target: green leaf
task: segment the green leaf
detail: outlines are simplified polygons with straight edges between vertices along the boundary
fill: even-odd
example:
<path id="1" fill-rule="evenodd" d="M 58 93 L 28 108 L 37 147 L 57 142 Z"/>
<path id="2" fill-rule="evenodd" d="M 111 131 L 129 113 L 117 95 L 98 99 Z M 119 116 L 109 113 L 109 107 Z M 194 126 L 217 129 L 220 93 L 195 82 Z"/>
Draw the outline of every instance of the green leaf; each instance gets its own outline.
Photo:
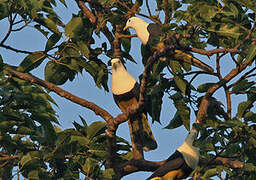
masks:
<path id="1" fill-rule="evenodd" d="M 245 101 L 241 102 L 238 106 L 237 114 L 235 115 L 239 118 L 242 118 L 244 114 L 246 111 L 247 110 L 250 108 L 251 108 L 252 104 L 251 101 Z"/>
<path id="2" fill-rule="evenodd" d="M 35 132 L 35 130 L 31 129 L 31 128 L 23 126 L 19 126 L 17 129 L 16 133 L 21 134 L 27 135 L 30 134 L 34 134 Z"/>
<path id="3" fill-rule="evenodd" d="M 34 69 L 40 65 L 46 57 L 46 55 L 42 52 L 38 52 L 31 54 L 25 57 L 25 58 L 18 67 L 17 70 L 18 71 L 24 72 L 28 72 Z"/>
<path id="4" fill-rule="evenodd" d="M 90 140 L 94 138 L 96 136 L 104 132 L 106 128 L 106 123 L 101 121 L 96 121 L 98 122 L 93 122 L 92 124 L 87 127 L 87 136 L 89 140 L 90 138 Z"/>
<path id="5" fill-rule="evenodd" d="M 80 49 L 81 54 L 88 58 L 89 58 L 90 51 L 86 43 L 82 41 L 79 41 L 75 44 L 77 44 L 79 49 Z"/>
<path id="6" fill-rule="evenodd" d="M 183 94 L 186 94 L 186 91 L 187 85 L 185 80 L 179 76 L 174 76 L 174 80 L 177 86 L 181 91 Z"/>
<path id="7" fill-rule="evenodd" d="M 177 73 L 181 73 L 184 71 L 182 71 L 180 63 L 177 61 L 171 60 L 170 59 L 169 64 L 172 70 L 175 74 Z"/>
<path id="8" fill-rule="evenodd" d="M 164 96 L 163 90 L 160 86 L 161 85 L 157 86 L 158 87 L 152 89 L 152 92 L 150 92 L 151 106 L 151 112 L 152 122 L 156 121 L 159 122 L 160 122 L 160 116 L 162 104 L 162 100 L 163 94 Z"/>
<path id="9" fill-rule="evenodd" d="M 4 19 L 4 18 L 8 17 L 9 13 L 8 2 L 8 0 L 1 0 L 0 5 L 0 20 Z"/>
<path id="10" fill-rule="evenodd" d="M 178 112 L 179 111 L 177 111 L 174 116 L 173 118 L 167 126 L 163 128 L 169 129 L 173 129 L 181 126 L 182 124 L 183 126 L 183 122 Z"/>
<path id="11" fill-rule="evenodd" d="M 199 85 L 197 89 L 198 92 L 202 93 L 207 92 L 207 90 L 212 86 L 216 84 L 214 83 L 206 83 Z"/>
<path id="12" fill-rule="evenodd" d="M 81 120 L 85 128 L 87 128 L 88 125 L 87 124 L 84 118 L 83 117 L 79 115 L 79 117 Z"/>
<path id="13" fill-rule="evenodd" d="M 250 172 L 255 171 L 256 171 L 256 166 L 252 163 L 246 163 L 244 169 L 246 171 L 252 171 Z"/>
<path id="14" fill-rule="evenodd" d="M 37 24 L 33 26 L 36 28 L 34 29 L 36 29 L 40 32 L 47 38 L 47 37 L 49 33 L 49 32 L 46 31 L 41 28 L 41 25 Z"/>
<path id="15" fill-rule="evenodd" d="M 45 80 L 55 84 L 57 85 L 61 85 L 65 83 L 68 79 L 72 80 L 74 78 L 75 74 L 75 72 L 70 70 L 70 69 L 65 66 L 58 64 L 52 61 L 50 61 L 46 64 L 45 69 L 45 71 L 44 76 L 45 74 Z"/>
<path id="16" fill-rule="evenodd" d="M 256 12 L 256 2 L 255 1 L 247 0 L 237 0 L 237 2 L 239 2 L 245 6 L 249 9 L 254 10 L 252 11 Z"/>
<path id="17" fill-rule="evenodd" d="M 103 158 L 106 156 L 106 150 L 104 146 L 105 145 L 99 144 L 101 145 L 97 144 L 93 144 L 89 147 L 91 148 L 87 151 L 90 153 L 94 154 L 96 156 Z"/>
<path id="18" fill-rule="evenodd" d="M 256 113 L 254 113 L 250 111 L 246 113 L 245 112 L 244 119 L 245 117 L 245 121 L 249 121 L 256 122 Z"/>
<path id="19" fill-rule="evenodd" d="M 73 17 L 68 23 L 65 27 L 65 35 L 68 37 L 73 38 L 77 32 L 79 32 L 83 27 L 83 21 L 81 17 Z"/>
<path id="20" fill-rule="evenodd" d="M 249 143 L 253 145 L 254 148 L 256 148 L 256 139 L 252 137 L 249 138 Z M 256 169 L 255 168 L 255 170 L 256 170 Z"/>
<path id="21" fill-rule="evenodd" d="M 256 51 L 256 45 L 250 45 L 248 51 L 246 58 L 245 62 L 246 60 L 246 62 L 250 62 L 255 59 Z"/>
<path id="22" fill-rule="evenodd" d="M 131 48 L 131 38 L 121 38 L 121 43 L 126 53 L 129 53 Z M 127 34 L 127 33 L 128 32 L 124 33 Z M 129 32 L 128 34 L 130 34 Z"/>
<path id="23" fill-rule="evenodd" d="M 60 40 L 61 36 L 59 34 L 55 34 L 55 33 L 51 35 L 48 40 L 46 44 L 45 51 L 46 49 L 46 51 L 50 49 Z"/>
<path id="24" fill-rule="evenodd" d="M 103 170 L 102 171 L 103 179 L 115 179 L 114 176 L 115 178 L 115 173 L 113 169 L 111 168 Z"/>
<path id="25" fill-rule="evenodd" d="M 67 9 L 67 6 L 65 0 L 60 0 L 60 1 Z"/>
<path id="26" fill-rule="evenodd" d="M 256 101 L 256 93 L 253 93 L 256 91 L 256 87 L 252 87 L 249 89 L 249 93 L 247 95 L 248 100 L 253 102 Z"/>
<path id="27" fill-rule="evenodd" d="M 183 122 L 183 124 L 188 131 L 190 130 L 190 109 L 188 108 L 183 100 L 183 99 L 175 101 L 174 100 L 174 104 L 178 111 L 179 115 L 181 118 Z"/>
<path id="28" fill-rule="evenodd" d="M 56 34 L 59 34 L 60 36 L 61 33 L 58 28 L 57 25 L 57 20 L 55 20 L 55 21 L 49 18 L 44 18 L 43 15 L 40 14 L 40 16 L 37 16 L 34 20 L 39 23 L 39 24 L 44 26 L 50 30 L 52 32 Z"/>
<path id="29" fill-rule="evenodd" d="M 245 79 L 239 82 L 239 83 L 234 86 L 233 86 L 232 90 L 233 92 L 244 91 L 246 90 L 255 84 L 255 82 L 249 82 L 247 81 L 249 80 Z"/>
<path id="30" fill-rule="evenodd" d="M 0 72 L 2 72 L 4 67 L 4 65 L 3 60 L 1 54 L 0 57 Z"/>
<path id="31" fill-rule="evenodd" d="M 70 138 L 69 144 L 70 143 L 76 142 L 80 144 L 79 145 L 83 147 L 87 147 L 89 143 L 89 139 L 82 136 L 78 136 L 72 135 Z"/>
<path id="32" fill-rule="evenodd" d="M 204 173 L 203 178 L 208 179 L 211 177 L 215 176 L 217 174 L 216 169 L 217 168 L 211 168 L 213 169 L 209 169 Z"/>
<path id="33" fill-rule="evenodd" d="M 208 28 L 207 30 L 211 32 L 215 32 L 219 34 L 219 35 L 232 37 L 237 39 L 238 38 L 243 34 L 239 32 L 240 28 L 239 26 L 235 26 L 232 24 L 228 24 L 222 23 L 224 24 L 219 23 L 213 24 L 215 23 L 212 23 L 212 27 Z"/>
<path id="34" fill-rule="evenodd" d="M 28 178 L 31 179 L 40 179 L 39 172 L 38 170 L 33 170 L 28 173 Z"/>
<path id="35" fill-rule="evenodd" d="M 21 169 L 25 166 L 30 162 L 31 162 L 32 158 L 30 154 L 28 153 L 25 155 L 23 155 L 20 161 L 21 168 L 19 169 Z"/>

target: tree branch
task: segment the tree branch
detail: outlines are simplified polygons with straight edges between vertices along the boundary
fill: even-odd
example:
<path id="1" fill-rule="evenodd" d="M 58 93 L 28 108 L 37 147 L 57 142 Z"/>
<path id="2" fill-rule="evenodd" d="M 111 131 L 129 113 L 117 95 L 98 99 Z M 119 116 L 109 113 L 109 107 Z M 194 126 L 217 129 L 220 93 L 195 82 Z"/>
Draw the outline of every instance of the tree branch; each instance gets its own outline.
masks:
<path id="1" fill-rule="evenodd" d="M 32 54 L 34 53 L 30 51 L 20 50 L 7 45 L 1 44 L 0 43 L 0 47 L 4 47 L 3 48 L 11 50 L 17 53 L 31 54 Z"/>
<path id="2" fill-rule="evenodd" d="M 142 171 L 148 171 L 152 172 L 156 170 L 161 166 L 166 163 L 167 159 L 162 161 L 150 161 L 142 159 L 138 160 L 134 160 L 134 159 L 129 161 L 120 167 L 118 171 L 119 172 L 118 177 L 118 179 L 122 178 L 124 176 L 135 172 Z M 212 159 L 200 158 L 199 163 L 201 166 L 208 165 L 223 165 L 227 167 L 235 169 L 239 169 L 244 167 L 244 163 L 240 161 L 236 160 L 231 159 L 233 158 L 219 157 L 214 158 L 216 159 Z"/>
<path id="3" fill-rule="evenodd" d="M 148 0 L 146 0 L 146 6 L 150 17 L 151 15 L 152 17 L 151 11 L 149 5 Z"/>
<path id="4" fill-rule="evenodd" d="M 235 82 L 227 87 L 229 89 L 234 86 L 241 82 L 243 80 L 247 78 L 249 77 L 247 76 L 251 77 L 248 75 L 256 70 L 256 67 L 255 67 L 253 68 L 249 71 L 247 72 L 242 76 Z"/>
<path id="5" fill-rule="evenodd" d="M 231 94 L 229 90 L 225 84 L 224 86 L 225 93 L 226 95 L 227 107 L 227 111 L 228 119 L 231 119 L 231 97 L 230 96 Z"/>
<path id="6" fill-rule="evenodd" d="M 246 68 L 251 62 L 252 61 L 244 60 L 242 64 L 239 66 L 231 70 L 224 78 L 208 89 L 208 90 L 203 98 L 199 107 L 199 109 L 197 115 L 196 123 L 201 123 L 207 111 L 205 111 L 205 107 L 208 107 L 209 103 L 207 99 L 208 97 L 212 96 L 213 93 L 218 89 L 223 86 L 236 76 Z"/>
<path id="7" fill-rule="evenodd" d="M 96 24 L 97 23 L 97 19 L 96 17 L 89 9 L 84 3 L 82 0 L 75 0 L 78 6 L 82 11 L 86 18 L 87 17 L 89 19 L 92 24 Z M 101 30 L 105 36 L 106 36 L 110 43 L 111 45 L 114 40 L 113 34 L 110 32 L 106 25 L 107 24 L 103 24 L 103 25 L 101 29 Z M 102 16 L 102 13 L 97 11 L 98 15 L 98 16 Z M 94 4 L 101 5 L 97 3 L 92 3 L 93 2 L 87 1 L 89 2 L 93 4 Z M 102 12 L 103 7 L 99 7 L 101 8 L 97 8 L 100 9 Z"/>
<path id="8" fill-rule="evenodd" d="M 217 53 L 232 53 L 239 52 L 237 48 L 236 47 L 234 48 L 228 49 L 230 48 L 224 49 L 215 49 L 207 51 L 208 50 L 194 48 L 190 48 L 190 51 L 204 55 L 211 56 Z"/>
<path id="9" fill-rule="evenodd" d="M 76 96 L 66 91 L 52 83 L 42 80 L 34 76 L 16 71 L 11 69 L 5 69 L 6 72 L 12 76 L 19 78 L 29 82 L 37 84 L 48 89 L 49 90 L 54 92 L 60 96 L 65 98 L 73 102 L 89 109 L 95 112 L 95 114 L 101 116 L 107 123 L 111 121 L 113 118 L 107 111 L 95 104 L 86 100 Z"/>
<path id="10" fill-rule="evenodd" d="M 130 8 L 123 2 L 118 1 L 118 3 L 129 11 L 127 15 L 127 18 L 129 18 L 135 14 L 142 16 L 149 19 L 154 22 L 160 25 L 162 25 L 160 21 L 157 20 L 150 15 L 151 16 L 148 16 L 144 14 L 138 13 L 137 10 L 139 6 L 139 4 L 136 0 L 135 3 L 132 8 Z"/>
<path id="11" fill-rule="evenodd" d="M 95 24 L 97 19 L 96 18 L 95 16 L 84 3 L 82 0 L 75 0 L 78 6 L 83 12 L 83 13 L 85 16 L 86 17 L 89 19 L 92 24 Z"/>
<path id="12" fill-rule="evenodd" d="M 210 159 L 211 160 L 204 158 L 200 158 L 199 164 L 202 165 L 206 164 L 211 165 L 223 165 L 227 167 L 235 169 L 239 169 L 244 167 L 244 163 L 240 161 L 236 160 L 231 159 L 233 158 L 221 157 L 216 157 L 214 160 Z M 212 162 L 209 162 L 210 161 Z"/>

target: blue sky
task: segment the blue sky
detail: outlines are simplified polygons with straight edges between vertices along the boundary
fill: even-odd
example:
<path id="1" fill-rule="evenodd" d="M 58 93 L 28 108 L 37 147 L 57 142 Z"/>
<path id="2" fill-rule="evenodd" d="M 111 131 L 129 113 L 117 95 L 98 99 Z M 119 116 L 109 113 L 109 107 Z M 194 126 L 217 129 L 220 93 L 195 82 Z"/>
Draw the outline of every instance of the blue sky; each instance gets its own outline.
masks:
<path id="1" fill-rule="evenodd" d="M 176 110 L 175 110 L 171 100 L 165 95 L 161 115 L 161 125 L 158 123 L 154 123 L 151 127 L 158 144 L 158 148 L 156 150 L 144 153 L 147 160 L 162 160 L 168 158 L 183 142 L 187 133 L 186 129 L 183 126 L 173 130 L 163 129 L 169 122 L 172 118 Z M 73 82 L 68 82 L 60 87 L 78 96 L 95 103 L 110 112 L 114 116 L 118 115 L 120 111 L 113 100 L 112 93 L 97 88 L 92 78 L 84 71 L 82 75 L 78 75 Z M 80 123 L 78 115 L 81 115 L 89 124 L 95 121 L 103 120 L 98 116 L 97 116 L 91 111 L 74 103 L 70 102 L 65 99 L 60 97 L 53 93 L 50 94 L 59 106 L 55 108 L 59 117 L 59 121 L 62 129 L 73 127 L 72 122 L 76 121 Z M 22 30 L 21 32 L 13 33 L 5 43 L 19 49 L 34 51 L 45 49 L 46 38 L 31 27 Z M 141 43 L 138 38 L 133 38 L 132 43 L 131 54 L 137 62 L 137 64 L 128 61 L 126 64 L 127 69 L 138 81 L 138 77 L 143 71 L 143 66 L 141 62 L 140 49 Z M 76 1 L 67 1 L 68 8 L 65 8 L 62 4 L 57 6 L 56 10 L 65 24 L 71 19 L 72 13 L 76 14 L 79 10 L 75 2 Z M 17 53 L 11 52 L 0 47 L 0 53 L 4 60 L 4 62 L 16 65 L 20 64 L 26 55 Z M 118 128 L 117 134 L 130 141 L 128 126 L 126 122 Z M 127 176 L 123 178 L 124 180 L 139 179 L 144 179 L 150 175 L 150 172 L 139 172 Z M 229 58 L 224 58 L 221 63 L 223 76 L 230 70 L 230 68 L 235 66 L 232 64 L 227 64 Z M 0 29 L 0 39 L 2 39 L 8 30 L 8 23 L 6 19 L 0 22 L 3 26 Z M 38 77 L 43 79 L 44 67 L 48 60 L 46 60 L 38 69 L 31 72 Z M 195 81 L 195 87 L 206 82 L 215 80 L 206 75 L 199 78 Z M 222 99 L 225 106 L 225 98 L 223 95 L 223 91 L 221 88 L 214 96 L 220 100 Z M 205 62 L 210 65 L 214 65 L 215 61 L 204 57 Z M 237 100 L 232 102 L 232 107 L 238 106 L 237 105 L 238 100 L 243 96 L 238 96 Z M 96 42 L 96 46 L 105 40 L 102 35 L 101 38 Z M 195 115 L 191 111 L 191 121 L 195 121 Z M 151 4 L 152 11 L 154 14 L 154 4 Z M 111 77 L 110 75 L 109 83 L 109 87 L 111 87 Z M 144 7 L 141 12 L 147 14 Z M 102 60 L 106 62 L 110 59 L 105 58 Z"/>

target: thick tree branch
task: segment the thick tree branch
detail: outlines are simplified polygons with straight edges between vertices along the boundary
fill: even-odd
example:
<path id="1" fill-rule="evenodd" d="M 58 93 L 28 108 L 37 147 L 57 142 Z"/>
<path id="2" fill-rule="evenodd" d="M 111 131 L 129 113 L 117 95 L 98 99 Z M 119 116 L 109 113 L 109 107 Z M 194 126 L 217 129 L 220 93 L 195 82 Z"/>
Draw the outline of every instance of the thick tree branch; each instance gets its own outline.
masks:
<path id="1" fill-rule="evenodd" d="M 159 168 L 159 167 L 165 163 L 167 159 L 162 161 L 150 161 L 142 159 L 138 160 L 135 160 L 133 159 L 124 164 L 125 165 L 120 166 L 118 172 L 119 172 L 118 176 L 118 180 L 119 179 L 124 176 L 135 172 L 142 171 L 148 171 L 152 172 Z M 207 165 L 214 166 L 219 165 L 223 165 L 230 168 L 235 169 L 243 168 L 244 167 L 244 163 L 240 161 L 236 160 L 231 159 L 233 158 L 219 157 L 214 158 L 216 159 L 212 159 L 200 158 L 199 163 L 202 166 Z"/>
<path id="2" fill-rule="evenodd" d="M 236 160 L 231 159 L 233 158 L 220 157 L 216 157 L 214 160 L 210 159 L 211 160 L 204 158 L 200 158 L 200 160 L 199 164 L 202 165 L 206 164 L 211 165 L 223 165 L 230 168 L 237 169 L 242 168 L 244 167 L 244 163 L 240 161 Z"/>
<path id="3" fill-rule="evenodd" d="M 74 95 L 66 91 L 52 83 L 42 80 L 34 76 L 16 71 L 11 69 L 6 69 L 6 72 L 12 76 L 25 80 L 29 82 L 37 84 L 48 89 L 49 90 L 54 92 L 60 96 L 65 98 L 73 102 L 89 109 L 95 112 L 95 114 L 101 116 L 107 123 L 111 121 L 113 118 L 108 112 L 97 105 L 93 103 L 81 98 Z"/>
<path id="4" fill-rule="evenodd" d="M 190 51 L 200 54 L 204 55 L 211 56 L 218 53 L 232 53 L 239 52 L 237 48 L 233 48 L 229 49 L 230 48 L 224 49 L 218 49 L 208 50 L 208 51 L 203 49 L 191 48 L 190 47 Z"/>
<path id="5" fill-rule="evenodd" d="M 95 24 L 97 19 L 96 18 L 95 16 L 84 3 L 82 0 L 76 0 L 76 2 L 79 7 L 83 12 L 84 15 L 89 19 L 92 24 Z"/>
<path id="6" fill-rule="evenodd" d="M 142 171 L 147 171 L 152 172 L 159 168 L 162 165 L 166 162 L 166 160 L 162 161 L 148 161 L 143 159 L 139 159 L 137 160 L 133 159 L 131 160 L 119 167 L 118 172 L 118 179 L 122 178 L 124 176 L 135 172 Z"/>
<path id="7" fill-rule="evenodd" d="M 169 8 L 169 4 L 168 0 L 164 0 L 163 4 L 164 10 L 165 14 L 164 12 L 165 15 L 164 24 L 167 24 L 169 21 L 169 15 L 170 17 Z"/>

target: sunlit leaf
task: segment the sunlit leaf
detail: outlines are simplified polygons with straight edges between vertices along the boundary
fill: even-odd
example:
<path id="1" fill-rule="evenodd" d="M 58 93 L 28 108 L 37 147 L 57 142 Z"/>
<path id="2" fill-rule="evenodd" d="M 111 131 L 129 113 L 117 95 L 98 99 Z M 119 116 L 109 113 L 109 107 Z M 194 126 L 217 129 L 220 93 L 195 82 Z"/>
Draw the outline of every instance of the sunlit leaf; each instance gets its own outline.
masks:
<path id="1" fill-rule="evenodd" d="M 95 137 L 95 136 L 101 134 L 99 133 L 103 133 L 106 128 L 106 123 L 101 121 L 96 121 L 98 122 L 93 122 L 92 124 L 87 127 L 87 136 L 89 140 L 90 138 L 90 140 Z"/>

